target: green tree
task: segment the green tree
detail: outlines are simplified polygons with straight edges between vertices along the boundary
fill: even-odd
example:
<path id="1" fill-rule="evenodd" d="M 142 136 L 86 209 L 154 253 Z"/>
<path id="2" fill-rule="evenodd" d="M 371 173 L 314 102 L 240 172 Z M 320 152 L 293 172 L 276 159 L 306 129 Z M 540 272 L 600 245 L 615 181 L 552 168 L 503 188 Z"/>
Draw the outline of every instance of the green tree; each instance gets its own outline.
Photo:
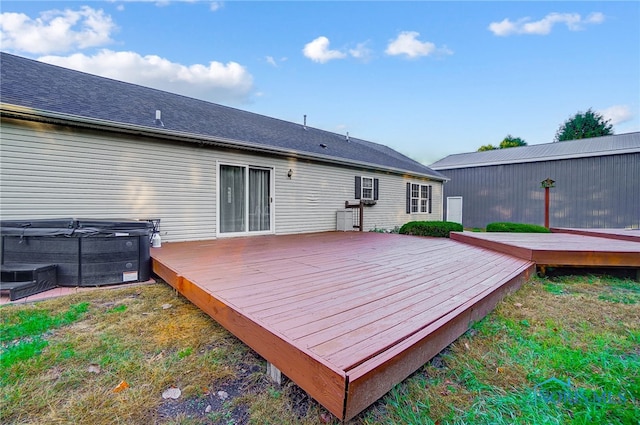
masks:
<path id="1" fill-rule="evenodd" d="M 510 135 L 507 135 L 500 144 L 498 148 L 502 149 L 514 147 L 527 146 L 527 143 L 522 139 L 518 137 L 514 137 Z"/>
<path id="2" fill-rule="evenodd" d="M 481 146 L 478 150 L 480 153 L 480 151 L 484 151 L 495 150 L 499 148 L 494 146 L 490 144 L 489 145 L 485 145 Z"/>
<path id="3" fill-rule="evenodd" d="M 571 140 L 604 136 L 614 134 L 612 125 L 610 124 L 610 120 L 605 119 L 602 115 L 589 108 L 585 113 L 579 112 L 562 124 L 557 131 L 554 140 L 556 142 Z"/>
<path id="4" fill-rule="evenodd" d="M 524 140 L 518 137 L 514 137 L 509 134 L 504 138 L 498 146 L 495 146 L 491 144 L 481 146 L 477 151 L 485 151 L 510 148 L 512 147 L 525 146 L 528 144 Z"/>

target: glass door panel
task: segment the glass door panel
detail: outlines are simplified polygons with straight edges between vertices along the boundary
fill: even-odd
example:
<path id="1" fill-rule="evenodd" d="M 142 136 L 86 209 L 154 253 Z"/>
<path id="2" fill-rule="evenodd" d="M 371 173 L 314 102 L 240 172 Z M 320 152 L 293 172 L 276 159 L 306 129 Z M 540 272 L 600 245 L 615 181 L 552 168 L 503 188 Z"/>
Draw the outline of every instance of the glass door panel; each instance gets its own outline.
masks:
<path id="1" fill-rule="evenodd" d="M 245 167 L 221 165 L 220 170 L 220 233 L 228 233 L 243 232 L 246 230 L 245 195 Z"/>
<path id="2" fill-rule="evenodd" d="M 270 191 L 270 170 L 260 169 L 249 169 L 249 231 L 269 231 L 271 222 L 270 205 L 270 200 L 271 196 Z"/>

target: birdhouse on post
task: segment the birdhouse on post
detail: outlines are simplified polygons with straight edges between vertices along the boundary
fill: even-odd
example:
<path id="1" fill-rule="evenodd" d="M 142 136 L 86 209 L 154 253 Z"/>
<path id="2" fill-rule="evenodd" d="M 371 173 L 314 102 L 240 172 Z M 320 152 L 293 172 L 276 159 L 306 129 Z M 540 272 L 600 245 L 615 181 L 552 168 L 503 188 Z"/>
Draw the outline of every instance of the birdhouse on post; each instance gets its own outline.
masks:
<path id="1" fill-rule="evenodd" d="M 550 188 L 555 187 L 555 181 L 550 178 L 547 178 L 541 182 L 541 187 L 545 189 L 545 218 L 544 225 L 548 230 L 550 226 L 549 223 L 549 215 L 550 193 Z"/>
<path id="2" fill-rule="evenodd" d="M 546 178 L 548 179 L 544 180 L 541 182 L 542 188 L 548 189 L 549 188 L 555 187 L 555 181 L 550 178 Z"/>

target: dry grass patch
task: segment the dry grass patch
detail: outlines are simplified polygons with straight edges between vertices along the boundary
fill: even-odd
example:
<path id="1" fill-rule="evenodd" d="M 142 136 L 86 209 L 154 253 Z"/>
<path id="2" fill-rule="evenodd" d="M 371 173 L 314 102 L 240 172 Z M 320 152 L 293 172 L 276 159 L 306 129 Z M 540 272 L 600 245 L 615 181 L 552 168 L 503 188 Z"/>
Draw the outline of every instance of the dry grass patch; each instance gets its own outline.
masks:
<path id="1" fill-rule="evenodd" d="M 27 424 L 89 423 L 94 424 L 325 424 L 338 422 L 290 380 L 279 387 L 266 380 L 264 360 L 164 283 L 136 288 L 94 291 L 33 304 L 0 307 L 0 416 L 4 423 Z M 640 289 L 637 282 L 612 278 L 570 277 L 553 280 L 535 279 L 502 302 L 495 311 L 393 390 L 349 423 L 353 424 L 506 424 L 557 423 L 580 424 L 603 423 L 637 425 L 640 409 Z M 573 400 L 554 400 L 559 388 L 545 384 L 551 377 L 571 385 L 563 389 L 585 397 Z M 182 390 L 178 399 L 163 399 L 162 393 L 173 386 Z M 604 393 L 615 396 L 607 402 L 597 398 Z"/>
<path id="2" fill-rule="evenodd" d="M 70 305 L 88 304 L 87 311 L 75 321 L 64 326 L 47 330 L 39 337 L 45 345 L 40 351 L 6 366 L 1 394 L 0 414 L 5 420 L 20 423 L 140 423 L 159 420 L 158 409 L 163 402 L 162 392 L 170 386 L 180 387 L 185 398 L 208 392 L 210 387 L 234 376 L 233 364 L 247 352 L 244 346 L 236 343 L 228 333 L 185 299 L 163 284 L 128 289 L 97 291 L 34 304 L 10 306 L 0 309 L 0 319 L 7 330 L 19 315 L 46 314 L 68 310 Z M 119 392 L 113 390 L 124 381 L 128 387 Z M 7 343 L 16 345 L 25 337 Z M 9 348 L 5 344 L 3 354 Z"/>

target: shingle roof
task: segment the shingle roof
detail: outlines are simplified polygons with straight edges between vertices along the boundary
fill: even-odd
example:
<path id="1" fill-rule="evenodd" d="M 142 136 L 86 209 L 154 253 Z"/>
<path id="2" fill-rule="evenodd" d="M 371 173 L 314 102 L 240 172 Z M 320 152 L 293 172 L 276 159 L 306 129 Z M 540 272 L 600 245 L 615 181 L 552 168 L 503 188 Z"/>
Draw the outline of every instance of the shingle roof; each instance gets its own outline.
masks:
<path id="1" fill-rule="evenodd" d="M 208 142 L 223 141 L 235 143 L 239 147 L 277 152 L 284 154 L 300 154 L 328 161 L 372 166 L 378 168 L 446 180 L 443 175 L 385 146 L 352 137 L 347 141 L 345 136 L 330 132 L 171 93 L 67 69 L 1 52 L 0 57 L 1 76 L 0 83 L 0 101 L 4 104 L 32 108 L 45 112 L 69 115 L 71 120 L 78 118 L 115 123 L 119 125 L 144 127 L 159 134 L 187 135 L 191 138 Z M 155 119 L 156 110 L 160 110 L 163 127 Z"/>
<path id="2" fill-rule="evenodd" d="M 474 152 L 450 155 L 430 165 L 431 169 L 440 170 L 507 164 L 556 160 L 596 156 L 612 155 L 633 152 L 640 152 L 640 132 L 585 139 L 551 143 L 479 152 Z"/>

